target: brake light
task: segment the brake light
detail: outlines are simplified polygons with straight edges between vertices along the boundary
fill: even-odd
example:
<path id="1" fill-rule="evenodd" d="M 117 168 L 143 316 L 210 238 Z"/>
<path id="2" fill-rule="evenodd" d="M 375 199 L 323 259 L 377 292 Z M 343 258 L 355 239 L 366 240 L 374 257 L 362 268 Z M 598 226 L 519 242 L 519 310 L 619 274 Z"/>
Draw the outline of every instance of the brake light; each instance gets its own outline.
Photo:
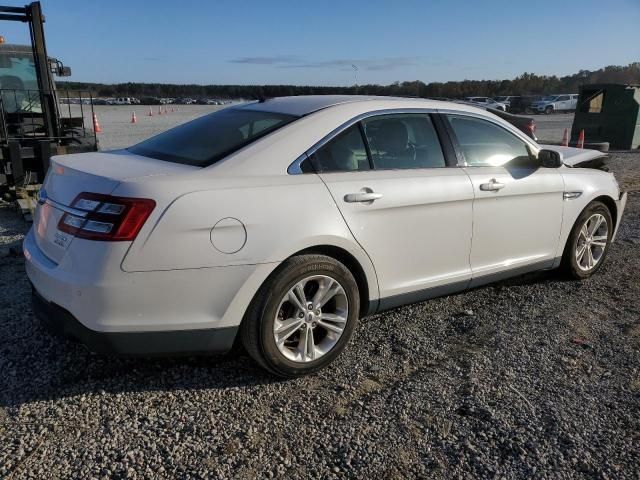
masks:
<path id="1" fill-rule="evenodd" d="M 534 134 L 536 129 L 536 124 L 534 120 L 532 118 L 527 124 L 527 128 L 531 134 Z"/>
<path id="2" fill-rule="evenodd" d="M 103 241 L 130 241 L 134 239 L 155 207 L 155 201 L 148 199 L 117 197 L 87 192 L 82 192 L 72 202 L 71 207 L 85 213 L 85 216 L 65 213 L 61 218 L 58 224 L 58 229 L 79 238 Z"/>

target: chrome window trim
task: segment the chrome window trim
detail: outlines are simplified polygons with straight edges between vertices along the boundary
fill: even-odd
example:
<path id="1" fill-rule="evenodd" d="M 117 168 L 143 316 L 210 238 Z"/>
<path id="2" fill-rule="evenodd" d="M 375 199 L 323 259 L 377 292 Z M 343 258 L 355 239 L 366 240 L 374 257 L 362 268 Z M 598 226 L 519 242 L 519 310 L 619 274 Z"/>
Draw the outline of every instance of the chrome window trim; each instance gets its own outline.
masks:
<path id="1" fill-rule="evenodd" d="M 339 126 L 326 135 L 291 163 L 287 169 L 288 174 L 293 175 L 304 174 L 300 166 L 303 161 L 310 157 L 320 148 L 348 128 L 361 121 L 367 118 L 377 116 L 399 114 L 428 114 L 437 113 L 437 109 L 431 108 L 399 108 L 397 109 L 386 109 L 371 111 L 364 113 L 352 118 Z"/>
<path id="2" fill-rule="evenodd" d="M 367 118 L 377 116 L 399 114 L 453 114 L 463 116 L 469 116 L 486 121 L 512 134 L 523 141 L 532 148 L 536 156 L 541 149 L 539 145 L 515 127 L 507 128 L 500 123 L 482 113 L 451 109 L 419 108 L 398 108 L 396 109 L 385 109 L 372 111 L 364 113 L 350 119 L 339 126 L 326 135 L 292 162 L 287 169 L 287 174 L 294 175 L 304 174 L 300 166 L 302 162 L 309 158 L 320 148 L 342 132 L 353 125 Z M 463 163 L 465 164 L 458 163 L 458 167 L 474 167 Z"/>

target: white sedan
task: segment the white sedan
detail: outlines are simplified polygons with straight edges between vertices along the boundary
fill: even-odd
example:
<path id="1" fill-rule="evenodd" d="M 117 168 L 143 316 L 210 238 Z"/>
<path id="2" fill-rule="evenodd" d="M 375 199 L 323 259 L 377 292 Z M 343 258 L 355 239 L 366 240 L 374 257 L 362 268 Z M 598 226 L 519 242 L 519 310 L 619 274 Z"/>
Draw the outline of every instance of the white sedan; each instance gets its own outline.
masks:
<path id="1" fill-rule="evenodd" d="M 488 108 L 491 108 L 505 112 L 507 111 L 507 104 L 502 102 L 497 101 L 489 97 L 466 97 L 465 101 L 469 102 L 472 104 L 476 104 L 481 105 Z"/>
<path id="2" fill-rule="evenodd" d="M 192 121 L 124 150 L 53 157 L 42 191 L 33 225 L 24 242 L 27 272 L 33 287 L 34 310 L 51 329 L 76 337 L 99 353 L 143 354 L 228 351 L 237 339 L 260 365 L 276 374 L 290 377 L 317 371 L 336 358 L 349 341 L 360 317 L 531 271 L 560 267 L 577 279 L 587 278 L 601 267 L 620 222 L 626 199 L 611 173 L 578 165 L 598 166 L 600 152 L 539 145 L 510 124 L 483 110 L 459 103 L 377 97 L 313 96 L 278 98 L 227 108 Z"/>

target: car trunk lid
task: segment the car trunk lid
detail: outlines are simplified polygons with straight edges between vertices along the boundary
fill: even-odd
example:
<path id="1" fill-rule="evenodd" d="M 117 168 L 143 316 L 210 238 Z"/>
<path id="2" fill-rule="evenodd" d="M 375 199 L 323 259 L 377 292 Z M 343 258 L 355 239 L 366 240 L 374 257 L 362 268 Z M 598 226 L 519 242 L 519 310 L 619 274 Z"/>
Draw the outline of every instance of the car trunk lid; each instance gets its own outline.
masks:
<path id="1" fill-rule="evenodd" d="M 44 181 L 34 219 L 34 228 L 36 243 L 46 256 L 56 263 L 60 262 L 73 240 L 73 236 L 59 230 L 58 224 L 65 211 L 73 208 L 73 201 L 81 192 L 88 192 L 107 195 L 112 193 L 121 182 L 153 176 L 177 174 L 199 170 L 199 167 L 187 166 L 135 155 L 125 150 L 110 152 L 94 152 L 52 157 L 49 170 Z"/>

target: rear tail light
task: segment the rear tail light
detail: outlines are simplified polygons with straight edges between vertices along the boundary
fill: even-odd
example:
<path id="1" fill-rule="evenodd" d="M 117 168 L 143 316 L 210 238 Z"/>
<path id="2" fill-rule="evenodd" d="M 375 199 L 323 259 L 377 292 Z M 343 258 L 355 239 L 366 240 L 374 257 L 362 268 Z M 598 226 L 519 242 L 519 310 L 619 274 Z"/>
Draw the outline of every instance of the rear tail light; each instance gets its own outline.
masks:
<path id="1" fill-rule="evenodd" d="M 116 197 L 107 195 L 84 192 L 78 195 L 71 204 L 72 208 L 84 213 L 84 216 L 66 212 L 61 218 L 58 224 L 58 229 L 79 238 L 104 241 L 133 241 L 155 207 L 155 201 L 148 199 Z"/>
<path id="2" fill-rule="evenodd" d="M 526 127 L 530 134 L 534 134 L 536 129 L 536 124 L 534 120 L 532 118 L 527 124 L 527 126 Z"/>

